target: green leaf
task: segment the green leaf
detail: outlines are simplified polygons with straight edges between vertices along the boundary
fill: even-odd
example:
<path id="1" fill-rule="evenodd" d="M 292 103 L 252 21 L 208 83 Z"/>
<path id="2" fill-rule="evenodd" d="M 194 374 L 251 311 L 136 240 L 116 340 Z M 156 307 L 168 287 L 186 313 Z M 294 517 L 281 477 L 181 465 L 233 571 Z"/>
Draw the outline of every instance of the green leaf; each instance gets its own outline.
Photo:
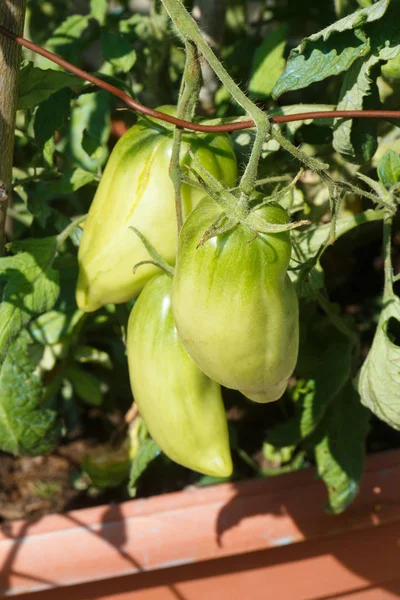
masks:
<path id="1" fill-rule="evenodd" d="M 372 119 L 359 120 L 349 119 L 336 119 L 333 137 L 333 146 L 335 150 L 343 155 L 349 160 L 353 159 L 360 164 L 369 161 L 375 153 L 377 146 L 377 122 Z M 371 73 L 372 69 L 379 61 L 378 57 L 371 55 L 367 60 L 356 62 L 345 75 L 341 89 L 337 110 L 359 110 L 377 107 L 380 103 L 378 89 L 374 78 Z"/>
<path id="2" fill-rule="evenodd" d="M 78 346 L 74 351 L 74 359 L 81 363 L 89 363 L 99 365 L 103 367 L 108 369 L 112 369 L 112 363 L 109 355 L 107 352 L 88 346 Z"/>
<path id="3" fill-rule="evenodd" d="M 102 25 L 104 24 L 107 13 L 108 5 L 108 0 L 90 0 L 90 8 L 91 16 L 94 18 Z"/>
<path id="4" fill-rule="evenodd" d="M 60 435 L 60 426 L 55 412 L 41 408 L 43 393 L 41 381 L 34 373 L 36 367 L 30 360 L 27 349 L 27 339 L 24 335 L 13 342 L 0 369 L 0 450 L 17 455 L 23 455 L 34 456 L 43 454 L 50 451 L 57 442 Z"/>
<path id="5" fill-rule="evenodd" d="M 196 483 L 197 488 L 198 487 L 206 487 L 219 484 L 228 482 L 234 479 L 234 474 L 227 478 L 225 477 L 218 477 L 210 475 L 202 475 Z"/>
<path id="6" fill-rule="evenodd" d="M 294 241 L 295 250 L 292 257 L 302 262 L 312 259 L 320 250 L 322 245 L 328 241 L 331 229 L 330 222 L 329 224 L 313 226 L 303 230 L 293 230 L 291 234 Z M 336 223 L 336 239 L 347 233 L 362 224 L 377 220 L 381 220 L 383 216 L 382 212 L 369 209 L 365 211 L 354 215 L 347 215 L 338 219 Z M 297 266 L 294 261 L 292 266 Z"/>
<path id="7" fill-rule="evenodd" d="M 327 319 L 315 320 L 315 315 L 310 322 L 302 323 L 298 364 L 295 370 L 300 379 L 292 393 L 292 397 L 295 402 L 295 416 L 284 423 L 276 426 L 270 433 L 267 441 L 275 446 L 292 446 L 313 433 L 323 418 L 329 405 L 341 391 L 351 374 L 352 354 L 352 344 L 348 337 L 341 333 L 329 323 Z"/>
<path id="8" fill-rule="evenodd" d="M 96 487 L 103 488 L 117 487 L 127 481 L 129 477 L 131 462 L 129 456 L 129 439 L 127 438 L 121 445 L 115 448 L 108 445 L 103 445 L 93 449 L 89 454 L 84 457 L 82 468 L 89 476 L 92 482 Z"/>
<path id="9" fill-rule="evenodd" d="M 395 429 L 400 430 L 400 350 L 399 341 L 396 337 L 400 321 L 400 299 L 392 293 L 385 296 L 382 310 L 370 351 L 361 369 L 358 382 L 358 390 L 363 404 L 367 407 L 379 418 Z"/>
<path id="10" fill-rule="evenodd" d="M 280 25 L 277 29 L 266 37 L 260 46 L 256 49 L 253 60 L 249 84 L 249 92 L 251 97 L 255 99 L 262 99 L 269 98 L 277 81 L 284 71 L 285 65 L 284 52 L 286 44 L 286 38 L 288 29 L 286 25 Z"/>
<path id="11" fill-rule="evenodd" d="M 47 45 L 58 46 L 80 38 L 83 32 L 88 26 L 90 15 L 85 15 L 73 14 L 66 19 L 60 26 L 58 26 L 49 40 Z"/>
<path id="12" fill-rule="evenodd" d="M 59 290 L 59 279 L 58 272 L 51 267 L 56 248 L 57 239 L 55 236 L 39 239 L 30 239 L 11 243 L 8 248 L 17 255 L 0 258 L 0 279 L 5 280 L 0 307 L 0 363 L 13 340 L 17 337 L 21 330 L 36 316 L 52 309 L 58 296 Z"/>
<path id="13" fill-rule="evenodd" d="M 290 275 L 292 282 L 296 284 L 296 287 L 299 298 L 315 298 L 316 293 L 324 287 L 325 281 L 325 277 L 323 269 L 319 260 L 315 264 L 312 262 L 304 263 L 297 272 L 291 272 Z"/>
<path id="14" fill-rule="evenodd" d="M 34 126 L 35 141 L 42 148 L 48 140 L 52 138 L 57 130 L 61 128 L 70 110 L 70 102 L 72 97 L 72 93 L 70 89 L 64 88 L 51 95 L 48 99 L 41 103 L 35 113 Z"/>
<path id="15" fill-rule="evenodd" d="M 393 2 L 381 19 L 368 25 L 365 30 L 370 42 L 370 51 L 365 60 L 353 64 L 343 81 L 337 106 L 338 110 L 363 109 L 376 109 L 380 106 L 379 93 L 376 80 L 380 72 L 380 62 L 396 58 L 400 51 L 400 29 L 398 25 L 400 17 L 399 3 Z M 353 120 L 346 120 L 340 119 L 335 122 L 334 143 L 335 149 L 356 162 L 361 164 L 371 159 L 377 148 L 377 121 L 369 119 Z"/>
<path id="16" fill-rule="evenodd" d="M 315 292 L 323 287 L 324 281 L 324 273 L 319 261 L 315 262 L 315 258 L 325 244 L 325 251 L 331 232 L 331 223 L 323 225 L 315 225 L 303 230 L 293 230 L 291 235 L 293 244 L 291 267 L 289 274 L 290 278 L 296 285 L 299 297 L 315 297 Z M 350 215 L 337 219 L 335 231 L 337 239 L 361 224 L 376 220 L 381 220 L 384 216 L 383 212 L 370 209 L 355 215 Z M 299 262 L 301 266 L 299 269 Z"/>
<path id="17" fill-rule="evenodd" d="M 80 188 L 97 180 L 97 176 L 93 173 L 80 168 L 74 169 L 65 169 L 59 179 L 47 181 L 45 180 L 39 182 L 37 186 L 33 197 L 29 201 L 28 206 L 29 210 L 35 217 L 41 226 L 45 227 L 48 218 L 52 213 L 51 209 L 47 203 L 51 199 L 69 195 L 80 189 Z"/>
<path id="18" fill-rule="evenodd" d="M 390 60 L 384 65 L 382 67 L 382 73 L 385 77 L 395 79 L 397 80 L 400 79 L 400 55 L 397 55 L 397 57 Z"/>
<path id="19" fill-rule="evenodd" d="M 121 72 L 126 73 L 132 68 L 136 61 L 136 53 L 131 43 L 129 43 L 127 36 L 119 33 L 113 33 L 105 31 L 102 35 L 102 53 L 105 60 L 111 63 L 115 70 Z"/>
<path id="20" fill-rule="evenodd" d="M 365 453 L 366 451 L 365 442 L 369 427 L 369 413 L 360 403 L 359 396 L 349 383 L 330 406 L 320 429 L 321 437 L 315 447 L 315 453 L 319 476 L 324 480 L 328 490 L 330 511 L 335 514 L 343 512 L 356 496 L 358 492 L 363 473 Z"/>
<path id="21" fill-rule="evenodd" d="M 67 47 L 77 41 L 81 40 L 83 32 L 87 29 L 89 23 L 90 15 L 73 14 L 66 18 L 64 22 L 59 25 L 49 39 L 46 45 L 49 49 L 56 50 L 64 55 L 66 47 Z"/>
<path id="22" fill-rule="evenodd" d="M 84 170 L 93 172 L 97 174 L 108 157 L 107 141 L 109 136 L 110 126 L 110 95 L 103 91 L 84 95 L 79 98 L 71 115 L 69 134 L 69 140 L 70 148 L 73 158 L 80 166 Z"/>
<path id="23" fill-rule="evenodd" d="M 388 188 L 400 182 L 400 155 L 396 152 L 392 150 L 387 150 L 379 162 L 377 167 L 378 175 L 379 179 L 384 186 Z"/>
<path id="24" fill-rule="evenodd" d="M 43 69 L 36 67 L 30 62 L 21 68 L 19 82 L 19 91 L 17 109 L 30 109 L 46 100 L 54 93 L 64 88 L 83 86 L 84 82 L 79 78 L 67 72 L 63 72 L 50 69 Z"/>
<path id="25" fill-rule="evenodd" d="M 91 373 L 84 370 L 74 364 L 70 364 L 65 371 L 65 377 L 70 380 L 78 396 L 88 404 L 94 406 L 100 406 L 103 401 L 103 396 L 101 388 L 101 383 L 99 379 Z"/>
<path id="26" fill-rule="evenodd" d="M 71 334 L 75 327 L 82 317 L 82 312 L 76 309 L 72 309 L 68 306 L 66 310 L 53 310 L 45 313 L 33 321 L 30 326 L 29 330 L 33 340 L 43 345 L 55 345 L 63 341 Z"/>
<path id="27" fill-rule="evenodd" d="M 370 47 L 370 41 L 362 30 L 366 25 L 382 18 L 389 6 L 391 0 L 380 0 L 374 5 L 363 8 L 343 18 L 317 33 L 306 38 L 291 53 L 284 73 L 277 83 L 272 93 L 275 99 L 286 92 L 304 88 L 313 83 L 348 70 L 356 60 L 368 54 Z"/>
<path id="28" fill-rule="evenodd" d="M 160 450 L 156 443 L 150 438 L 145 438 L 141 443 L 132 461 L 131 465 L 130 478 L 128 488 L 129 492 L 132 497 L 136 495 L 136 484 L 138 480 L 147 468 L 150 463 L 160 454 Z"/>
<path id="29" fill-rule="evenodd" d="M 85 32 L 89 25 L 91 15 L 72 14 L 65 19 L 54 31 L 50 37 L 46 40 L 45 48 L 67 60 L 73 64 L 77 64 L 81 62 L 81 54 L 83 43 L 85 39 Z M 42 68 L 48 68 L 50 63 L 49 60 L 39 55 L 35 56 L 35 64 Z M 62 71 L 63 67 L 53 64 L 52 68 L 58 71 Z"/>
<path id="30" fill-rule="evenodd" d="M 54 137 L 50 137 L 44 144 L 43 149 L 43 158 L 45 163 L 47 167 L 53 168 L 54 164 L 54 160 L 55 144 Z"/>

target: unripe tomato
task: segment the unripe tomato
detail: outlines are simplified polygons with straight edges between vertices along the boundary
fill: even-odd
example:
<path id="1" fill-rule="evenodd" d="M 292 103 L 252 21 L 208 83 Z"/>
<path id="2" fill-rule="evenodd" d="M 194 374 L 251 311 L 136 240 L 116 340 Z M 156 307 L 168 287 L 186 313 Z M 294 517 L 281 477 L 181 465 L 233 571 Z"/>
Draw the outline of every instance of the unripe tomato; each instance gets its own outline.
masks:
<path id="1" fill-rule="evenodd" d="M 145 236 L 167 262 L 174 264 L 177 242 L 177 232 L 174 189 L 169 173 L 172 146 L 173 130 L 169 124 L 164 125 L 148 119 L 141 119 L 117 143 L 110 156 L 93 201 L 86 221 L 78 255 L 80 269 L 76 295 L 79 308 L 85 311 L 93 311 L 108 303 L 121 303 L 132 299 L 137 296 L 147 281 L 158 272 L 155 266 L 149 265 L 143 266 L 133 275 L 132 271 L 135 264 L 150 258 L 142 242 L 129 226 L 134 226 Z M 184 133 L 182 142 L 180 164 L 190 164 L 191 160 L 187 151 L 189 146 L 201 163 L 216 177 L 228 186 L 232 186 L 236 183 L 237 168 L 230 138 L 225 134 Z M 203 191 L 184 183 L 182 187 L 183 213 L 185 217 L 204 195 Z M 161 107 L 160 111 L 171 112 L 171 108 Z"/>
<path id="2" fill-rule="evenodd" d="M 172 294 L 172 307 L 175 321 L 181 341 L 190 355 L 208 376 L 226 387 L 240 390 L 247 397 L 257 402 L 275 401 L 283 394 L 296 363 L 298 351 L 298 301 L 295 289 L 287 274 L 291 250 L 290 235 L 288 231 L 276 234 L 258 234 L 256 239 L 241 223 L 226 233 L 210 239 L 202 246 L 195 248 L 203 235 L 217 219 L 222 209 L 210 198 L 204 198 L 188 217 L 181 231 Z M 288 223 L 288 215 L 282 207 L 276 204 L 270 204 L 256 211 L 267 221 L 276 224 Z"/>
<path id="3" fill-rule="evenodd" d="M 165 274 L 154 278 L 147 284 L 133 307 L 128 324 L 127 349 L 130 379 L 133 394 L 141 416 L 152 437 L 163 451 L 175 462 L 201 473 L 225 477 L 231 475 L 232 469 L 227 422 L 219 384 L 209 379 L 189 356 L 179 340 L 171 311 L 171 295 L 172 279 Z"/>

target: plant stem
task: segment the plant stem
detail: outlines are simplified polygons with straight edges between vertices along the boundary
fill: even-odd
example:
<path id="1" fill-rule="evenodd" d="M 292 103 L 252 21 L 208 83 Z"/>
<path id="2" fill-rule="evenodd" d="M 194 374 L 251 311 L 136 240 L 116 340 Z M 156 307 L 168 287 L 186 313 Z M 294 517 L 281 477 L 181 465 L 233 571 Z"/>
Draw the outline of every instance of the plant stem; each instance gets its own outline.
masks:
<path id="1" fill-rule="evenodd" d="M 195 0 L 193 7 L 192 14 L 199 26 L 203 36 L 207 41 L 217 57 L 219 56 L 224 32 L 227 6 L 229 0 Z M 203 85 L 200 91 L 199 98 L 202 108 L 206 114 L 213 114 L 215 110 L 215 94 L 218 88 L 219 84 L 218 78 L 208 62 L 204 61 L 201 66 L 203 81 Z"/>
<path id="2" fill-rule="evenodd" d="M 201 71 L 196 46 L 188 40 L 185 45 L 186 49 L 186 60 L 178 104 L 177 118 L 192 119 L 197 102 L 201 83 Z M 183 132 L 182 128 L 175 127 L 173 138 L 173 142 L 169 174 L 174 186 L 175 194 L 176 218 L 177 223 L 178 237 L 183 224 L 183 209 L 181 189 L 182 177 L 180 166 L 180 151 Z"/>
<path id="3" fill-rule="evenodd" d="M 393 217 L 389 212 L 387 212 L 383 221 L 383 239 L 384 261 L 384 270 L 385 276 L 383 306 L 395 296 L 393 289 L 393 274 L 391 254 L 391 233 Z"/>
<path id="4" fill-rule="evenodd" d="M 305 153 L 300 150 L 290 142 L 285 137 L 278 126 L 273 126 L 271 131 L 271 135 L 280 145 L 308 168 L 315 171 L 322 172 L 327 169 L 329 165 L 318 160 L 312 157 L 307 156 Z"/>
<path id="5" fill-rule="evenodd" d="M 72 220 L 70 224 L 62 231 L 57 235 L 57 239 L 56 252 L 58 252 L 62 245 L 68 238 L 73 232 L 77 226 L 84 222 L 87 218 L 87 214 L 79 216 Z"/>
<path id="6" fill-rule="evenodd" d="M 180 34 L 184 39 L 193 41 L 216 74 L 232 96 L 236 101 L 252 118 L 257 129 L 256 138 L 252 150 L 250 158 L 240 182 L 240 189 L 243 195 L 247 196 L 252 192 L 257 175 L 258 164 L 261 153 L 263 143 L 267 136 L 271 128 L 268 116 L 253 103 L 232 79 L 202 36 L 200 31 L 195 21 L 189 14 L 180 0 L 162 0 L 165 7 Z"/>
<path id="7" fill-rule="evenodd" d="M 12 170 L 14 143 L 14 135 L 20 58 L 21 50 L 19 46 L 7 39 L 3 39 L 0 48 L 0 70 L 1 76 L 0 99 L 0 217 L 0 256 L 4 254 L 5 242 L 5 231 L 7 215 L 7 209 L 11 195 Z M 26 0 L 2 0 L 0 7 L 0 25 L 18 34 L 22 36 L 24 24 L 26 7 Z"/>

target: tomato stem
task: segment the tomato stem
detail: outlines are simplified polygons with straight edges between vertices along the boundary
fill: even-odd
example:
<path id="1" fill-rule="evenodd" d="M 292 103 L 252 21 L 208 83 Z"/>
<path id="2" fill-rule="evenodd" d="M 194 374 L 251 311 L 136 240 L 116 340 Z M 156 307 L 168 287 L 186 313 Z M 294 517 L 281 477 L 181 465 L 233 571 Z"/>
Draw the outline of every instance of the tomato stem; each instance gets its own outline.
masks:
<path id="1" fill-rule="evenodd" d="M 179 96 L 177 111 L 178 118 L 190 119 L 193 118 L 201 86 L 201 70 L 196 46 L 191 41 L 186 41 L 185 45 L 186 51 L 186 61 Z M 175 194 L 175 205 L 178 237 L 183 224 L 183 212 L 181 188 L 182 180 L 182 173 L 180 167 L 180 151 L 183 132 L 182 128 L 175 127 L 173 137 L 173 141 L 171 159 L 169 170 L 170 177 L 174 186 Z"/>

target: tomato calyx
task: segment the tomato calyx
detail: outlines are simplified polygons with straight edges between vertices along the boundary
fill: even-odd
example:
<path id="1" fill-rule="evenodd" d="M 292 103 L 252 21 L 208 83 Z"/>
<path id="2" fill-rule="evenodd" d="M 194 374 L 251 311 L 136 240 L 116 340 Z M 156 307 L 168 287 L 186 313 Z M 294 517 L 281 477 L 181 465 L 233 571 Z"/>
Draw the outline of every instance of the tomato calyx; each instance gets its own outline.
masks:
<path id="1" fill-rule="evenodd" d="M 200 248 L 208 240 L 231 230 L 240 224 L 250 231 L 254 239 L 260 234 L 279 233 L 309 224 L 308 220 L 275 224 L 267 221 L 255 211 L 267 204 L 275 202 L 282 194 L 278 193 L 265 199 L 256 189 L 250 196 L 246 196 L 237 189 L 232 192 L 224 187 L 221 183 L 202 166 L 197 158 L 188 148 L 192 159 L 192 165 L 187 167 L 194 175 L 205 192 L 219 204 L 223 210 L 208 230 L 205 231 L 196 248 Z"/>

